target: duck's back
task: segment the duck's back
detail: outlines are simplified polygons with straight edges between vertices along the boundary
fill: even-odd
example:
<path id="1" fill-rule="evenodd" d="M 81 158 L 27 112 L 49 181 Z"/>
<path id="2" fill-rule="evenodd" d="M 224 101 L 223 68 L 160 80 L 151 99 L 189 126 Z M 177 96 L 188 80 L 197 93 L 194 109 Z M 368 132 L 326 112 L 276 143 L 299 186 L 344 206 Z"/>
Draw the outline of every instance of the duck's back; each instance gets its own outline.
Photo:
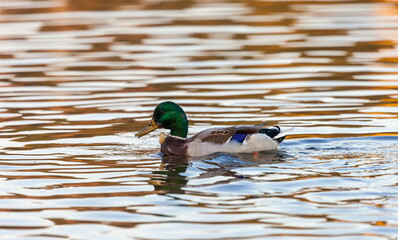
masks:
<path id="1" fill-rule="evenodd" d="M 197 156 L 206 155 L 217 152 L 243 153 L 276 149 L 279 142 L 274 140 L 272 137 L 280 133 L 280 129 L 273 127 L 272 130 L 263 130 L 264 124 L 260 124 L 256 125 L 240 125 L 222 128 L 212 128 L 200 132 L 191 138 L 187 144 L 188 147 L 187 152 L 189 156 Z"/>
<path id="2" fill-rule="evenodd" d="M 279 126 L 263 128 L 264 124 L 260 124 L 256 125 L 240 125 L 228 127 L 207 129 L 200 132 L 190 138 L 182 138 L 169 135 L 167 136 L 162 144 L 161 149 L 162 153 L 168 156 L 202 156 L 218 152 L 233 153 L 244 153 L 277 149 L 279 143 L 282 142 L 285 136 L 279 136 L 281 133 Z"/>

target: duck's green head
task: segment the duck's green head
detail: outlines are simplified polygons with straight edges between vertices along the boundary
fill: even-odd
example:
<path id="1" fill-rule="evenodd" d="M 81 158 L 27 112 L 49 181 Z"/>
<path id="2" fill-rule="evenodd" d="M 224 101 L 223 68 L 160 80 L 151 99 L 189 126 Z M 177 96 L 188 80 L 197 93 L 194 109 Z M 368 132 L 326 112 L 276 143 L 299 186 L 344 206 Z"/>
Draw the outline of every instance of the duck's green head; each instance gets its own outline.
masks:
<path id="1" fill-rule="evenodd" d="M 183 137 L 183 138 L 187 137 L 188 127 L 188 121 L 184 111 L 180 106 L 175 103 L 170 101 L 166 101 L 159 104 L 154 110 L 152 119 L 147 126 L 140 130 L 135 136 L 139 137 L 143 136 L 159 128 L 163 128 L 171 130 L 170 134 L 174 136 Z"/>

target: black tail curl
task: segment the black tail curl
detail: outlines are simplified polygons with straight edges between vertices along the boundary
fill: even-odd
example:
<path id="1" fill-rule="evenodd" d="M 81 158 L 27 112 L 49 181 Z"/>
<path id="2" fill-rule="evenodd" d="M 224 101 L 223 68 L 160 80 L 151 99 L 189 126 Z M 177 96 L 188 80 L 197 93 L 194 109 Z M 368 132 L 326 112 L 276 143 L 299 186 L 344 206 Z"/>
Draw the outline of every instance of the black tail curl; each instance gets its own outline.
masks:
<path id="1" fill-rule="evenodd" d="M 275 127 L 268 128 L 264 128 L 260 129 L 259 133 L 261 133 L 265 134 L 274 140 L 275 140 L 279 143 L 280 143 L 284 140 L 286 136 L 285 136 L 275 139 L 273 138 L 276 136 L 281 132 L 281 130 L 279 126 L 273 126 Z"/>

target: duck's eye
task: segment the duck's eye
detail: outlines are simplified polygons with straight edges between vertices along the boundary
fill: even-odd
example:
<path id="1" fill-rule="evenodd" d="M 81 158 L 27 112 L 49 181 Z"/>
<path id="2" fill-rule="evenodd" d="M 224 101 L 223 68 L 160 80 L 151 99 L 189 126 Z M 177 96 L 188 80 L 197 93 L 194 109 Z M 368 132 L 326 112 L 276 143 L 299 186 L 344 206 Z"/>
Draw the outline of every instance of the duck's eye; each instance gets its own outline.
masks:
<path id="1" fill-rule="evenodd" d="M 162 115 L 164 114 L 164 111 L 160 110 L 162 111 L 159 111 L 159 114 Z"/>

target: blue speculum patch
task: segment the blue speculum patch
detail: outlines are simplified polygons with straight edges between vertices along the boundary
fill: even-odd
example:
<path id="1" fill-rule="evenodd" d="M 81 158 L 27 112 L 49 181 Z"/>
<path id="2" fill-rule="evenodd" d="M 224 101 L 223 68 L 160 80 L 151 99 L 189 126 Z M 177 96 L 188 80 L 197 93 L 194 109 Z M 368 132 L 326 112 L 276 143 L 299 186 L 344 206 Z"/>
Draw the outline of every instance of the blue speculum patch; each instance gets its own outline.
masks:
<path id="1" fill-rule="evenodd" d="M 235 141 L 239 143 L 243 143 L 246 138 L 248 134 L 235 134 L 235 136 L 234 134 L 230 140 L 231 141 Z"/>

